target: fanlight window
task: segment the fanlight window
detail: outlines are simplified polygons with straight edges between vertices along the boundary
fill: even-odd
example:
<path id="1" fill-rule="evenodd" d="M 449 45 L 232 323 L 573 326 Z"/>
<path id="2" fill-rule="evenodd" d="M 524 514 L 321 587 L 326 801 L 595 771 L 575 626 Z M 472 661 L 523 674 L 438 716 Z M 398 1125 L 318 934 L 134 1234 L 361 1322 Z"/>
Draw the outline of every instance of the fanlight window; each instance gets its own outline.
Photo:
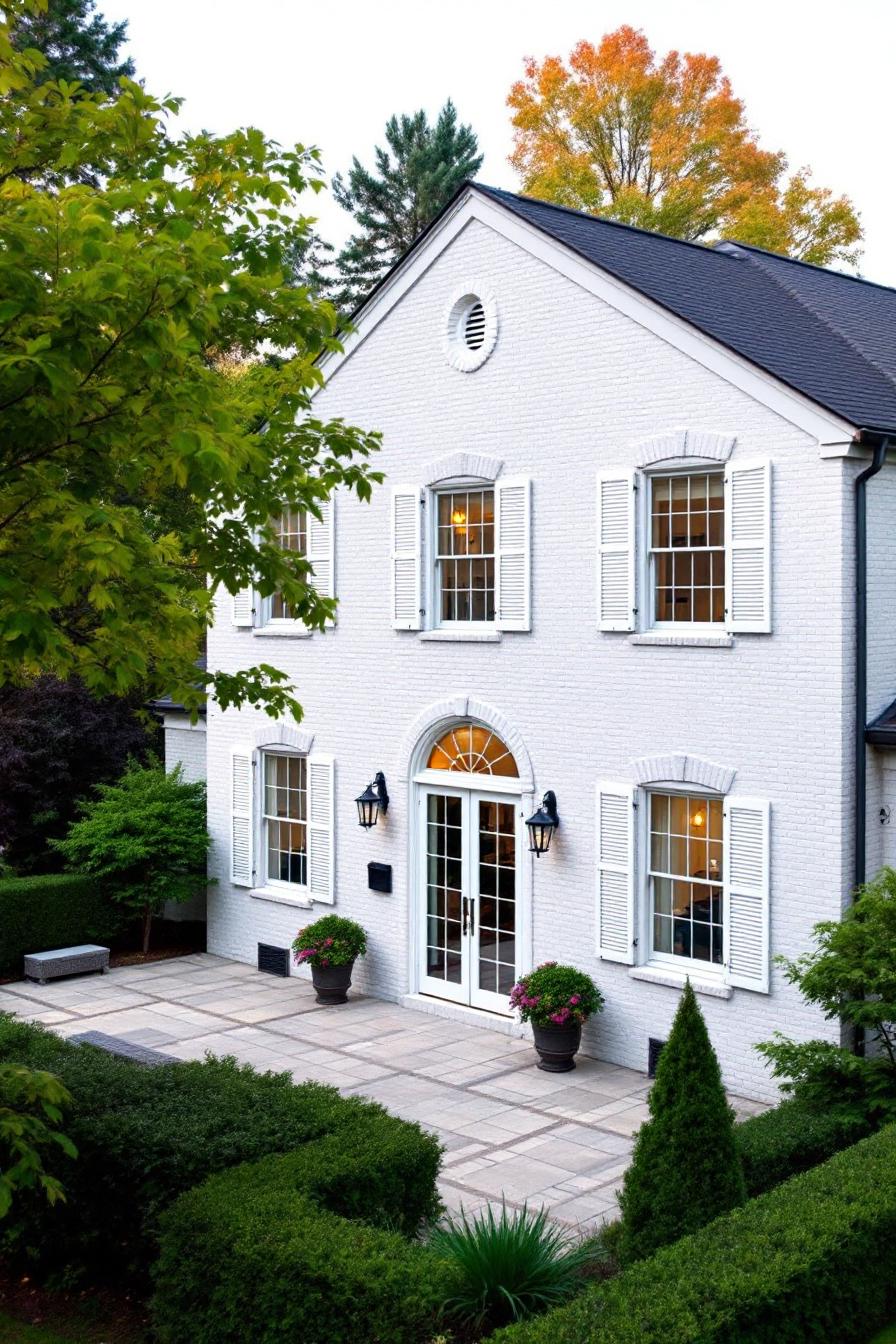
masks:
<path id="1" fill-rule="evenodd" d="M 487 728 L 471 723 L 455 725 L 439 738 L 432 747 L 427 764 L 432 769 L 510 777 L 518 777 L 518 771 L 514 758 L 504 742 Z"/>

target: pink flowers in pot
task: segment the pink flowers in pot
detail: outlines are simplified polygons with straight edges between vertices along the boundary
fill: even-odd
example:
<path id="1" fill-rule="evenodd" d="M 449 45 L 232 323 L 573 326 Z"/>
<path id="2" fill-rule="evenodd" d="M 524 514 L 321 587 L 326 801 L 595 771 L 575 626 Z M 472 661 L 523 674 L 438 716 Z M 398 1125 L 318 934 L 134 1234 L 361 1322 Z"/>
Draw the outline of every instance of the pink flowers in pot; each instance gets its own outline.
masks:
<path id="1" fill-rule="evenodd" d="M 518 1012 L 521 1021 L 538 1026 L 565 1026 L 583 1022 L 603 1008 L 603 997 L 590 977 L 574 967 L 559 965 L 555 962 L 546 962 L 524 976 L 512 987 L 509 1005 Z"/>

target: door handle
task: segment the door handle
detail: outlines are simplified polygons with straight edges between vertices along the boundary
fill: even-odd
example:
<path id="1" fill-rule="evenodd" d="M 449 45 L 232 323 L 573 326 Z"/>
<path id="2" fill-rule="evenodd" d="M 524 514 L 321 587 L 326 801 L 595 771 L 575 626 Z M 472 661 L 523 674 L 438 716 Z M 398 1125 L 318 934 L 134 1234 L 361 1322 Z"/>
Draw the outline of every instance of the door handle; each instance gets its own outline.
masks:
<path id="1" fill-rule="evenodd" d="M 465 897 L 465 920 L 464 933 L 472 935 L 474 931 L 474 909 L 473 898 L 469 897 Z"/>

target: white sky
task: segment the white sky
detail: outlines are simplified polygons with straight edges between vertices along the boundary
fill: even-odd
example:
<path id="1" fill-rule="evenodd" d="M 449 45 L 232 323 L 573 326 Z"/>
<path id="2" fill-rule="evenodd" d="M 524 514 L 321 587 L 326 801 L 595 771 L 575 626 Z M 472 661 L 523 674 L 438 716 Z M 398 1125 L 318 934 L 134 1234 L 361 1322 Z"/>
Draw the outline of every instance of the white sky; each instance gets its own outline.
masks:
<path id="1" fill-rule="evenodd" d="M 566 55 L 580 37 L 595 41 L 624 22 L 642 28 L 658 53 L 673 48 L 717 54 L 765 148 L 784 149 L 793 167 L 809 163 L 817 183 L 848 194 L 860 210 L 866 234 L 861 272 L 869 278 L 896 286 L 893 83 L 896 48 L 896 4 L 884 0 L 755 0 L 737 5 L 721 0 L 601 0 L 452 0 L 435 4 L 420 0 L 152 0 L 99 0 L 98 8 L 110 19 L 128 18 L 131 55 L 151 92 L 182 95 L 184 125 L 219 132 L 250 123 L 284 143 L 318 144 L 329 173 L 348 168 L 353 153 L 368 164 L 389 115 L 425 107 L 432 117 L 451 95 L 463 121 L 472 123 L 485 157 L 479 180 L 514 190 L 519 184 L 507 160 L 512 138 L 506 98 L 511 83 L 521 75 L 523 56 Z M 323 195 L 313 202 L 325 237 L 339 245 L 350 230 L 351 218 Z"/>

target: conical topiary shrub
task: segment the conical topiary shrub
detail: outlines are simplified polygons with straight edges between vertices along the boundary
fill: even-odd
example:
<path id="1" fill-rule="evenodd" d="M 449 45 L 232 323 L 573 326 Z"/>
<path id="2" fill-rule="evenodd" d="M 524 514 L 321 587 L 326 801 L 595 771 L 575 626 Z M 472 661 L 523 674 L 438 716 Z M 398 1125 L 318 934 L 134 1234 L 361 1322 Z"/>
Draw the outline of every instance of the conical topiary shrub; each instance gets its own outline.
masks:
<path id="1" fill-rule="evenodd" d="M 696 998 L 688 981 L 667 1042 L 661 1053 L 648 1103 L 651 1117 L 638 1132 L 631 1164 L 625 1176 L 621 1199 L 622 1225 L 618 1257 L 627 1265 L 695 1230 L 745 1201 L 744 1179 L 734 1137 L 734 1114 L 727 1102 L 716 1057 Z"/>

